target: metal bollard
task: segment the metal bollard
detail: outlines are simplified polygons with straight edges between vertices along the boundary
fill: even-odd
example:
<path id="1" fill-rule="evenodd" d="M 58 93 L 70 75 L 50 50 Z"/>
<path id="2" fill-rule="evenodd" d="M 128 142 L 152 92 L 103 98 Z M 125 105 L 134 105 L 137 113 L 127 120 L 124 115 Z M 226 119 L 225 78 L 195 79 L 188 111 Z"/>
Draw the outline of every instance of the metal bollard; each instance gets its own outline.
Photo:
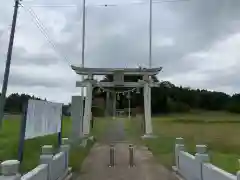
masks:
<path id="1" fill-rule="evenodd" d="M 111 144 L 110 147 L 110 162 L 109 167 L 114 167 L 115 165 L 115 149 L 113 144 Z"/>
<path id="2" fill-rule="evenodd" d="M 131 143 L 129 146 L 129 166 L 132 167 L 134 166 L 134 151 L 133 146 Z"/>

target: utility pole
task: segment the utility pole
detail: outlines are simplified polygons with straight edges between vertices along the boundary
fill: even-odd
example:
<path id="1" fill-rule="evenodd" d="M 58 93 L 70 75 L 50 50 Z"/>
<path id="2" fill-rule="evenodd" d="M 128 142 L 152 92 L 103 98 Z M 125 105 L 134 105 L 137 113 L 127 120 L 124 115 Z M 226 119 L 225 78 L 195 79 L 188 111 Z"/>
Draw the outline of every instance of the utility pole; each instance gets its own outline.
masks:
<path id="1" fill-rule="evenodd" d="M 5 68 L 4 76 L 3 80 L 2 89 L 0 100 L 0 128 L 2 125 L 2 123 L 4 115 L 4 110 L 6 98 L 6 94 L 8 85 L 8 81 L 10 72 L 10 67 L 11 63 L 12 53 L 13 46 L 15 33 L 17 18 L 19 5 L 21 0 L 15 0 L 14 12 L 12 22 L 12 24 L 10 36 L 8 50 L 7 54 L 7 58 Z"/>
<path id="2" fill-rule="evenodd" d="M 150 7 L 149 22 L 149 68 L 153 67 L 152 66 L 152 0 L 150 0 Z"/>
<path id="3" fill-rule="evenodd" d="M 85 63 L 85 34 L 86 26 L 85 28 L 86 16 L 86 0 L 83 0 L 83 12 L 82 10 L 83 14 L 82 17 L 83 17 L 82 26 L 82 67 L 84 67 Z"/>
<path id="4" fill-rule="evenodd" d="M 86 15 L 86 0 L 83 0 L 82 9 L 83 7 L 82 14 L 82 19 L 83 17 L 82 24 L 82 52 L 81 56 L 82 60 L 81 66 L 84 67 L 85 65 L 85 33 L 86 27 L 85 29 Z M 82 107 L 81 111 L 83 112 L 83 117 L 81 118 L 84 118 L 84 102 L 86 102 L 86 98 L 84 98 L 84 87 L 81 88 L 82 103 Z M 82 75 L 82 82 L 84 79 L 84 75 Z M 83 119 L 82 123 L 84 121 Z M 83 129 L 83 126 L 82 127 Z"/>
<path id="5" fill-rule="evenodd" d="M 85 25 L 86 19 L 86 0 L 83 0 L 83 7 L 82 14 L 83 12 L 82 17 L 83 17 L 82 24 L 82 51 L 81 56 L 82 60 L 81 65 L 83 68 L 85 65 L 85 33 L 86 29 Z M 81 94 L 83 98 L 84 95 L 84 87 L 82 87 L 81 92 L 82 90 Z M 82 75 L 82 82 L 84 79 L 84 75 Z"/>

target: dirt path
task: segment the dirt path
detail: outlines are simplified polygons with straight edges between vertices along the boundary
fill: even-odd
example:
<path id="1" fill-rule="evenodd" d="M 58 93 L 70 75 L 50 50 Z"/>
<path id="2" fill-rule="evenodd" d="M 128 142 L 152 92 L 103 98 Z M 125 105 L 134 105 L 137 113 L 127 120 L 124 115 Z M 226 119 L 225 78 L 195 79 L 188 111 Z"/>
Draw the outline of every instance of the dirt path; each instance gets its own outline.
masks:
<path id="1" fill-rule="evenodd" d="M 85 180 L 177 180 L 174 175 L 170 173 L 167 169 L 160 165 L 156 163 L 151 153 L 144 147 L 135 147 L 134 159 L 135 167 L 129 167 L 128 150 L 128 143 L 117 143 L 115 147 L 116 147 L 116 163 L 115 167 L 108 167 L 109 163 L 109 146 L 101 144 L 95 144 L 91 151 L 89 155 L 83 163 L 81 177 L 78 179 Z"/>
<path id="2" fill-rule="evenodd" d="M 126 138 L 124 130 L 124 120 L 118 119 L 119 120 L 114 120 L 110 121 L 110 122 L 107 129 L 106 130 L 105 135 L 104 133 L 104 137 L 101 142 L 102 143 L 108 143 L 106 144 L 121 142 L 126 141 Z"/>
<path id="3" fill-rule="evenodd" d="M 126 138 L 124 130 L 124 122 L 119 119 L 111 122 L 103 140 L 100 142 L 95 144 L 91 150 L 89 156 L 85 160 L 82 166 L 81 174 L 78 180 L 177 180 L 174 175 L 165 168 L 157 163 L 154 158 L 151 152 L 147 150 L 147 148 L 142 146 L 138 146 L 134 147 L 134 159 L 135 167 L 129 167 L 129 158 L 128 143 L 126 143 Z M 116 154 L 116 165 L 113 167 L 109 167 L 109 144 L 113 144 L 111 143 L 115 144 Z"/>

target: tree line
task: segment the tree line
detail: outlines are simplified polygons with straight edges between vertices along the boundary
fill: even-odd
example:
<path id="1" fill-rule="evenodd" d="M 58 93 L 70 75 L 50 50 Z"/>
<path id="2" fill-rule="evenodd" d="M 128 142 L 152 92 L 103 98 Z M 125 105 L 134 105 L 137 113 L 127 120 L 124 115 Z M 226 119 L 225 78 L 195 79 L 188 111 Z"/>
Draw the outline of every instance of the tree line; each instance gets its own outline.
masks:
<path id="1" fill-rule="evenodd" d="M 176 86 L 170 82 L 164 81 L 166 82 L 161 82 L 159 87 L 152 88 L 152 113 L 155 114 L 165 113 L 180 112 L 187 112 L 193 109 L 211 110 L 218 111 L 222 110 L 236 113 L 240 113 L 240 94 L 229 95 L 225 93 L 213 91 L 197 89 L 192 89 L 188 87 Z M 27 102 L 28 99 L 42 100 L 43 99 L 25 94 L 14 93 L 7 97 L 5 107 L 5 113 L 22 113 L 23 104 Z M 139 107 L 143 107 L 143 89 L 141 89 L 139 93 L 135 92 L 131 93 L 131 108 Z M 128 100 L 125 95 L 121 95 L 118 101 L 119 107 L 117 108 L 128 108 Z M 93 97 L 106 97 L 106 92 L 102 92 L 99 88 L 94 88 L 93 93 Z M 69 115 L 69 110 L 70 104 L 63 106 L 63 115 Z M 133 76 L 135 77 L 126 77 L 125 81 L 136 81 L 140 77 Z M 112 81 L 112 77 L 106 76 L 102 81 Z M 153 77 L 154 82 L 158 82 L 158 78 Z M 118 88 L 114 90 L 119 90 Z"/>
<path id="2" fill-rule="evenodd" d="M 5 113 L 18 114 L 22 113 L 23 111 L 23 105 L 27 103 L 29 99 L 40 100 L 47 101 L 47 99 L 42 99 L 38 97 L 27 95 L 29 94 L 23 94 L 13 93 L 6 98 L 5 109 L 4 108 Z M 69 115 L 69 108 L 70 104 L 66 104 L 68 105 L 63 105 L 63 114 L 65 115 Z"/>
<path id="3" fill-rule="evenodd" d="M 227 111 L 236 113 L 240 113 L 240 94 L 229 95 L 225 93 L 221 92 L 211 91 L 203 89 L 193 89 L 188 87 L 176 86 L 170 82 L 166 81 L 161 82 L 159 87 L 153 87 L 151 92 L 152 100 L 152 113 L 155 114 L 165 113 L 180 112 L 187 112 L 193 109 L 209 110 L 214 111 Z M 139 107 L 143 107 L 144 103 L 143 98 L 143 90 L 142 88 L 139 94 L 135 92 L 131 93 L 131 108 Z M 120 95 L 119 105 L 119 109 L 128 107 L 128 100 L 125 95 Z M 124 81 L 136 82 L 141 77 L 131 76 L 127 76 Z M 94 91 L 98 96 L 106 97 L 106 92 L 96 93 L 100 91 L 96 87 Z M 106 76 L 102 81 L 112 81 L 114 77 L 110 76 Z M 154 76 L 152 78 L 154 82 L 159 82 L 158 78 Z"/>

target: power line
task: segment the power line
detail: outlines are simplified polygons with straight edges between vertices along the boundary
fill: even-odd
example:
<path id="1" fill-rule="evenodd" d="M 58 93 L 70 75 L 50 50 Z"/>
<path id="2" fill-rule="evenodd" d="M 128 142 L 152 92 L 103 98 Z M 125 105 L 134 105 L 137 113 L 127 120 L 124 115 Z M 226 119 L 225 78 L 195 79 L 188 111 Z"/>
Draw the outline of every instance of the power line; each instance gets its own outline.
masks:
<path id="1" fill-rule="evenodd" d="M 133 2 L 129 2 L 120 4 L 92 4 L 86 5 L 89 7 L 114 7 L 128 5 L 144 5 L 149 3 L 146 1 L 131 1 Z M 153 4 L 166 3 L 174 3 L 181 2 L 192 1 L 190 0 L 163 0 L 159 1 L 152 1 Z"/>
<path id="2" fill-rule="evenodd" d="M 59 52 L 60 52 L 57 47 L 53 42 L 49 36 L 49 34 L 46 28 L 42 22 L 33 10 L 29 7 L 27 9 L 21 4 L 20 4 L 24 9 L 25 10 L 29 13 L 34 21 L 33 21 L 34 23 L 40 31 L 44 37 L 45 37 L 47 41 L 52 47 L 54 51 L 58 54 L 60 54 Z M 70 61 L 68 59 L 65 55 L 61 54 L 61 56 L 63 56 L 63 60 L 67 62 L 69 66 Z"/>
<path id="3" fill-rule="evenodd" d="M 53 42 L 49 37 L 47 30 L 43 24 L 34 11 L 30 8 L 27 9 L 30 14 L 34 19 L 36 21 L 34 21 L 36 25 L 41 32 L 44 36 L 50 45 L 52 46 L 56 53 L 58 52 L 56 51 L 58 51 L 56 46 Z M 66 57 L 64 57 L 64 60 L 68 61 Z M 23 8 L 25 7 L 21 4 L 21 5 Z"/>
<path id="4" fill-rule="evenodd" d="M 188 1 L 188 2 L 193 0 L 161 0 L 163 1 L 153 1 L 153 3 L 174 3 L 183 2 L 187 2 Z"/>
<path id="5" fill-rule="evenodd" d="M 52 47 L 54 51 L 58 54 L 58 49 L 51 39 L 49 37 L 47 30 L 44 25 L 31 7 L 78 7 L 74 4 L 59 4 L 33 5 L 26 5 L 28 6 L 32 6 L 27 8 L 27 10 L 24 8 L 26 7 L 21 4 L 20 4 L 24 9 L 24 10 L 28 11 L 32 17 L 33 21 L 42 34 L 43 34 L 47 41 Z M 132 1 L 132 2 L 121 4 L 91 4 L 85 6 L 88 7 L 110 7 L 126 5 L 131 5 L 146 4 L 149 2 L 145 1 Z M 177 2 L 192 1 L 190 0 L 162 0 L 160 1 L 152 1 L 152 3 L 172 3 Z M 64 60 L 68 62 L 69 63 L 68 57 L 64 56 Z"/>
<path id="6" fill-rule="evenodd" d="M 44 4 L 46 5 L 42 4 L 44 5 L 28 5 L 26 6 L 35 7 L 52 7 L 56 8 L 54 7 L 59 8 L 57 7 L 62 8 L 63 8 L 67 7 L 65 8 L 70 7 L 77 7 L 77 5 L 73 4 Z"/>
<path id="7" fill-rule="evenodd" d="M 120 4 L 87 4 L 86 7 L 112 7 L 128 5 L 141 5 L 148 4 L 148 2 L 146 1 L 133 1 L 129 2 Z M 27 5 L 27 6 L 32 7 L 37 7 L 42 8 L 46 7 L 59 8 L 65 8 L 78 7 L 78 5 L 76 4 L 35 4 L 31 5 Z M 193 1 L 191 0 L 162 0 L 158 1 L 160 0 L 156 0 L 152 2 L 153 4 L 168 3 L 175 3 L 180 2 Z"/>

